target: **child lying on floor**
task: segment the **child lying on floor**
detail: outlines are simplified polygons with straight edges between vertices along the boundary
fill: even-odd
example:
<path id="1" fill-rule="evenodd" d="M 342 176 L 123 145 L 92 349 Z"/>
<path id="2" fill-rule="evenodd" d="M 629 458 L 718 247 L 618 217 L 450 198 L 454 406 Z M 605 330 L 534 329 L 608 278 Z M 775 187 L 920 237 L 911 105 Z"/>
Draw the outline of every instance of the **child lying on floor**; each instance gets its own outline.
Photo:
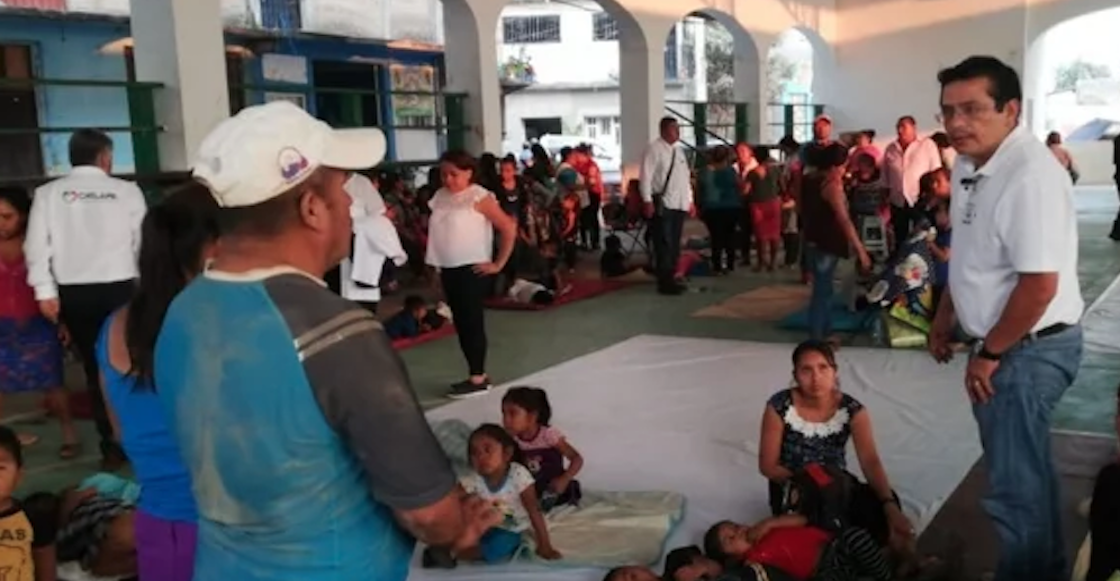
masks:
<path id="1" fill-rule="evenodd" d="M 430 309 L 427 302 L 421 297 L 417 295 L 410 295 L 405 298 L 403 308 L 383 323 L 383 327 L 391 340 L 413 338 L 425 333 L 439 328 L 447 322 L 447 318 L 436 309 Z"/>
<path id="2" fill-rule="evenodd" d="M 704 556 L 698 547 L 692 546 L 675 549 L 667 555 L 664 575 L 659 576 L 646 566 L 629 566 L 612 569 L 605 577 L 603 581 L 791 581 L 791 578 L 779 570 L 761 565 L 753 565 L 745 567 L 725 567 L 719 563 Z"/>
<path id="3" fill-rule="evenodd" d="M 704 545 L 708 557 L 722 563 L 737 565 L 761 564 L 781 570 L 797 581 L 817 580 L 886 581 L 891 580 L 891 571 L 880 548 L 865 530 L 853 527 L 845 528 L 835 535 L 819 528 L 807 526 L 808 519 L 800 515 L 785 515 L 764 520 L 755 526 L 747 526 L 728 521 L 717 523 L 705 534 Z"/>
<path id="4" fill-rule="evenodd" d="M 446 549 L 428 548 L 423 552 L 423 567 L 454 568 L 458 559 L 494 564 L 506 562 L 513 558 L 522 545 L 522 534 L 531 528 L 536 542 L 538 556 L 551 560 L 562 557 L 552 546 L 532 477 L 524 465 L 521 450 L 505 428 L 494 424 L 483 424 L 471 434 L 468 444 L 470 460 L 474 473 L 464 478 L 461 483 L 465 491 L 492 503 L 504 516 L 504 522 L 483 534 L 478 546 L 455 554 L 448 553 Z"/>
<path id="5" fill-rule="evenodd" d="M 542 389 L 531 387 L 512 387 L 502 399 L 502 411 L 503 425 L 519 446 L 530 472 L 534 477 L 536 491 L 540 498 L 542 509 L 546 512 L 557 506 L 567 504 L 578 504 L 581 497 L 580 483 L 574 479 L 583 466 L 582 456 L 568 441 L 562 432 L 551 425 L 552 411 L 546 392 Z"/>

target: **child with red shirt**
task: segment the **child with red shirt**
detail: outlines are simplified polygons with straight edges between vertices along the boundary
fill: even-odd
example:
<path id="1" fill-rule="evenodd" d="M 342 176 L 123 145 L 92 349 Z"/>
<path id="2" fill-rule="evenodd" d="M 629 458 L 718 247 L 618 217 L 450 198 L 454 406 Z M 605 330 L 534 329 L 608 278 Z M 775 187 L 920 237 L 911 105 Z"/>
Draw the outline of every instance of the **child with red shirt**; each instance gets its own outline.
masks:
<path id="1" fill-rule="evenodd" d="M 717 523 L 705 534 L 704 543 L 707 556 L 717 561 L 741 565 L 752 563 L 775 567 L 799 581 L 857 581 L 861 580 L 890 581 L 891 571 L 879 547 L 866 531 L 852 527 L 845 528 L 835 535 L 820 528 L 807 526 L 807 519 L 799 515 L 786 515 L 765 520 L 755 526 L 746 526 L 728 521 Z"/>
<path id="2" fill-rule="evenodd" d="M 42 316 L 32 288 L 27 284 L 27 268 L 23 252 L 24 235 L 31 202 L 25 190 L 14 188 L 0 188 L 0 393 L 46 392 L 48 404 L 60 421 L 63 434 L 63 442 L 59 455 L 64 459 L 74 458 L 78 453 L 77 438 L 63 384 L 63 340 L 65 332 Z M 19 437 L 22 446 L 37 442 L 38 436 L 22 433 Z"/>

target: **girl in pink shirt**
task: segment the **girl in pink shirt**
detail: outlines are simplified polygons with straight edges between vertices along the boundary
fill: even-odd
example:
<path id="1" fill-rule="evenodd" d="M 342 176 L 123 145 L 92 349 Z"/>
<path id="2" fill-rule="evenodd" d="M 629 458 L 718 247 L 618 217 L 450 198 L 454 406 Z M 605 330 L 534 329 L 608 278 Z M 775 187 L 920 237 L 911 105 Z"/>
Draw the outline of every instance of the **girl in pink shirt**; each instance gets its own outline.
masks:
<path id="1" fill-rule="evenodd" d="M 525 458 L 526 464 L 534 478 L 536 488 L 541 500 L 542 508 L 546 511 L 555 506 L 566 504 L 577 504 L 581 497 L 580 484 L 574 479 L 583 466 L 583 458 L 576 449 L 570 445 L 562 432 L 550 424 L 552 412 L 546 392 L 542 389 L 530 387 L 515 387 L 508 390 L 502 401 L 503 425 L 520 447 Z"/>

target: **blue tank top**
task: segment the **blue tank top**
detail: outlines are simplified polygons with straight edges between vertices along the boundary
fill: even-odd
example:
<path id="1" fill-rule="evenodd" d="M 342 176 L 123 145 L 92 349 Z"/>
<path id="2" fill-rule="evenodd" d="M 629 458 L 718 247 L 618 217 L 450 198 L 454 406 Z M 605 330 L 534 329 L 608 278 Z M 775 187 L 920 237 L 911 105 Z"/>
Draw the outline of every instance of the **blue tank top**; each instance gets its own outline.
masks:
<path id="1" fill-rule="evenodd" d="M 97 361 L 103 377 L 103 389 L 107 400 L 118 418 L 121 444 L 129 458 L 141 490 L 138 508 L 152 516 L 169 521 L 195 523 L 198 517 L 188 472 L 181 458 L 179 449 L 172 437 L 164 408 L 156 391 L 148 385 L 138 385 L 137 380 L 119 372 L 111 365 L 109 357 L 108 333 L 118 313 L 113 313 L 104 324 L 97 347 Z"/>

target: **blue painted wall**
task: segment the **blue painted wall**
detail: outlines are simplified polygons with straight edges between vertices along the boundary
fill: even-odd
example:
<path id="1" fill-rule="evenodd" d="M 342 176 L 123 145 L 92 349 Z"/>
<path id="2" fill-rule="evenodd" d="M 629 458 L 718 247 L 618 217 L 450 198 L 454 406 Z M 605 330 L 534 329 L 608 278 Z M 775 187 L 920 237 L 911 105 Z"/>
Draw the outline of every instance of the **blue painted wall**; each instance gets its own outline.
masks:
<path id="1" fill-rule="evenodd" d="M 97 50 L 105 44 L 128 35 L 128 27 L 122 24 L 6 17 L 0 19 L 0 42 L 32 44 L 36 77 L 48 79 L 111 80 L 122 81 L 126 79 L 126 67 L 123 55 L 102 55 Z M 38 98 L 39 125 L 43 127 L 77 127 L 86 126 L 109 127 L 129 126 L 129 113 L 124 88 L 47 87 L 40 90 Z M 68 134 L 44 134 L 42 138 L 44 169 L 50 176 L 68 171 Z M 116 171 L 127 172 L 133 171 L 132 137 L 126 133 L 113 133 Z"/>
<path id="2" fill-rule="evenodd" d="M 124 81 L 128 77 L 124 55 L 106 55 L 98 51 L 103 45 L 131 34 L 126 23 L 1 16 L 0 21 L 0 42 L 32 45 L 35 75 L 42 79 Z M 38 97 L 39 127 L 122 127 L 130 125 L 127 97 L 124 88 L 46 87 L 40 89 Z M 394 50 L 382 45 L 337 39 L 281 38 L 275 44 L 274 52 L 303 56 L 311 60 L 348 60 L 354 57 L 391 60 L 411 64 L 440 64 L 442 55 L 438 53 Z M 68 134 L 43 134 L 41 141 L 45 174 L 57 175 L 68 171 Z M 113 132 L 115 171 L 125 173 L 134 171 L 131 134 L 125 132 Z M 246 62 L 247 82 L 260 83 L 260 59 Z M 382 125 L 391 125 L 393 117 L 390 103 L 382 113 Z M 395 158 L 393 145 L 390 141 L 390 159 Z M 308 103 L 313 112 L 314 100 L 310 98 Z M 260 99 L 260 95 L 253 95 L 250 102 Z M 238 39 L 231 36 L 230 41 L 237 43 Z"/>

